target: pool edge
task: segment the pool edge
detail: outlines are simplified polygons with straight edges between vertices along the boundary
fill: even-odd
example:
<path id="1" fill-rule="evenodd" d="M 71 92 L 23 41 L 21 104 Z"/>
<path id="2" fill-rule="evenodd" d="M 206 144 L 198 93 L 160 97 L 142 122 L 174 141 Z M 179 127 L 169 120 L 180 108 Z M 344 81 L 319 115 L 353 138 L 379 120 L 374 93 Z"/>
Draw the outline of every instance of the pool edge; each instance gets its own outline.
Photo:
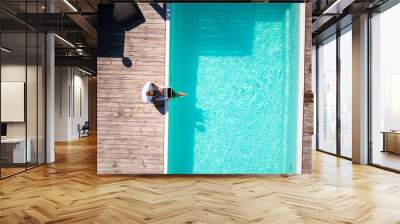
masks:
<path id="1" fill-rule="evenodd" d="M 165 30 L 165 57 L 164 82 L 164 86 L 168 87 L 169 85 L 169 77 L 170 49 L 170 5 L 168 2 L 166 5 L 166 9 Z M 169 135 L 168 129 L 169 131 L 169 105 L 167 102 L 165 105 L 165 110 L 166 112 L 164 116 L 164 148 L 163 152 L 164 156 L 163 170 L 163 174 L 168 174 L 168 145 L 169 141 L 168 140 Z"/>
<path id="2" fill-rule="evenodd" d="M 300 12 L 299 16 L 300 16 L 299 28 L 300 32 L 299 33 L 299 69 L 299 80 L 298 87 L 299 85 L 298 94 L 298 100 L 297 127 L 297 143 L 296 174 L 302 174 L 303 154 L 303 129 L 304 129 L 303 125 L 304 95 L 304 84 L 305 50 L 305 12 L 305 4 L 300 2 Z"/>

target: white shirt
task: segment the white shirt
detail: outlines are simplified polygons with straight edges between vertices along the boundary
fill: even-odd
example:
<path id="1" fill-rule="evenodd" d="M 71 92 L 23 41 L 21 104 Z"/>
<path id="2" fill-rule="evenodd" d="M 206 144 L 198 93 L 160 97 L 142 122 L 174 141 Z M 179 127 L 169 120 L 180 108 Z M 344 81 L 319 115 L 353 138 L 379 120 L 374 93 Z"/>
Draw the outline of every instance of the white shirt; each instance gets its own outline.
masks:
<path id="1" fill-rule="evenodd" d="M 142 100 L 145 103 L 151 103 L 151 101 L 153 97 L 151 96 L 147 96 L 146 93 L 150 90 L 154 90 L 154 88 L 152 84 L 153 83 L 149 81 L 143 86 L 141 94 Z"/>

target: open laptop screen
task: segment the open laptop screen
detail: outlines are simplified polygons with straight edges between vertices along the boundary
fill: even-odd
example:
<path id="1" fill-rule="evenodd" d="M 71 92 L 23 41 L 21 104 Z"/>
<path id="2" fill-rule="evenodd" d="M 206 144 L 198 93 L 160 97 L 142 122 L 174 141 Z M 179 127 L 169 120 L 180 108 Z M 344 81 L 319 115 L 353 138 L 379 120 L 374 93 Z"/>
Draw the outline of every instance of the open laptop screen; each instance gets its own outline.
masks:
<path id="1" fill-rule="evenodd" d="M 7 136 L 7 124 L 5 123 L 1 123 L 1 136 Z"/>
<path id="2" fill-rule="evenodd" d="M 172 97 L 172 88 L 166 88 L 165 87 L 164 92 L 165 99 L 171 99 Z"/>

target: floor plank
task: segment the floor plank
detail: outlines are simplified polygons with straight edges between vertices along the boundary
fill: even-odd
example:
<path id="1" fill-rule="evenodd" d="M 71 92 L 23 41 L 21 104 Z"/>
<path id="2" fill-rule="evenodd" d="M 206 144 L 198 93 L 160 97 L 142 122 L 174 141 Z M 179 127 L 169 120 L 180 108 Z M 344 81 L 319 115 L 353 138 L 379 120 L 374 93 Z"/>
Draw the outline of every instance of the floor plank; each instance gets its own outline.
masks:
<path id="1" fill-rule="evenodd" d="M 313 175 L 279 176 L 252 175 L 228 176 L 102 176 L 96 175 L 96 141 L 94 136 L 66 144 L 56 144 L 56 163 L 40 167 L 0 181 L 0 223 L 211 223 L 400 223 L 400 175 L 368 166 L 352 165 L 350 161 L 340 159 L 321 153 L 313 152 Z"/>

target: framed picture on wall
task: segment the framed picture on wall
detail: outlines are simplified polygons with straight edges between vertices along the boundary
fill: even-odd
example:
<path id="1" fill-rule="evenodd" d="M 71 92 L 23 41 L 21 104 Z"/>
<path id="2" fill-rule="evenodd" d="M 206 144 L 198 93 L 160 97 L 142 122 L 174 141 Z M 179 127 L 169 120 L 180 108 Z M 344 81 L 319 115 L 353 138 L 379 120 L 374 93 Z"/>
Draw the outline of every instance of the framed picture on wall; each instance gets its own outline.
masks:
<path id="1" fill-rule="evenodd" d="M 25 82 L 1 82 L 1 122 L 24 122 L 24 111 L 25 93 Z"/>

